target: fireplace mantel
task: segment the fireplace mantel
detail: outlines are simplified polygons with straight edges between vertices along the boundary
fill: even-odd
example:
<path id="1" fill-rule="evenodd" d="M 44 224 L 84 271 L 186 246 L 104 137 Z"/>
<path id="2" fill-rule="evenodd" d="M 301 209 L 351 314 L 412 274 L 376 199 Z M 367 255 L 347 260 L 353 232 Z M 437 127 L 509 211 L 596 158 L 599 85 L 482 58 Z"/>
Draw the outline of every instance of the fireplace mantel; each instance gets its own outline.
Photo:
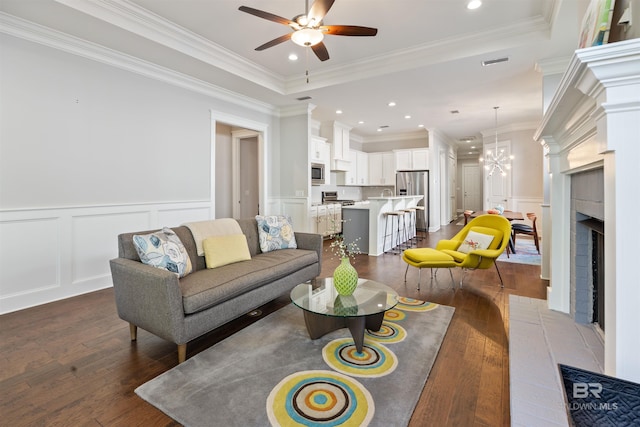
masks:
<path id="1" fill-rule="evenodd" d="M 604 168 L 605 272 L 606 293 L 605 374 L 640 383 L 640 282 L 637 276 L 637 248 L 640 237 L 640 199 L 637 195 L 640 182 L 640 71 L 640 38 L 579 50 L 574 54 L 534 138 L 545 146 L 547 161 L 551 231 L 545 231 L 545 238 L 550 238 L 550 285 L 548 291 L 548 308 L 568 313 L 570 308 L 570 212 L 571 174 L 597 168 Z"/>

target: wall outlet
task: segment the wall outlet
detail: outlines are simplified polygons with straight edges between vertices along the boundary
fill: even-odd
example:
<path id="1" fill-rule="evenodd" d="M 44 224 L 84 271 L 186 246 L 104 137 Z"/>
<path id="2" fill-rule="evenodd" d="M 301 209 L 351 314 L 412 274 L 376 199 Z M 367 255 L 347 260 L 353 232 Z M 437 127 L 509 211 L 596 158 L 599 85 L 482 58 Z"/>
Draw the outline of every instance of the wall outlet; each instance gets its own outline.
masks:
<path id="1" fill-rule="evenodd" d="M 296 190 L 295 195 L 296 193 L 296 197 L 303 197 L 304 195 L 304 190 Z"/>

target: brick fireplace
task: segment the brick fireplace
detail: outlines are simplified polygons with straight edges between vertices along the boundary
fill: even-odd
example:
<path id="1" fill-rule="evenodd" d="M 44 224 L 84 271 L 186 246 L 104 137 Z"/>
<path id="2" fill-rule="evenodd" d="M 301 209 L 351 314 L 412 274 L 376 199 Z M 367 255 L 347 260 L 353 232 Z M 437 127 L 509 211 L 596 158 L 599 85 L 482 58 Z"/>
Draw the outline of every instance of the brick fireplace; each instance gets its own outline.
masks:
<path id="1" fill-rule="evenodd" d="M 571 180 L 571 201 L 570 246 L 571 259 L 570 274 L 570 314 L 576 322 L 584 324 L 595 323 L 602 334 L 604 330 L 604 255 L 604 171 L 602 167 L 593 170 L 572 175 Z"/>
<path id="2" fill-rule="evenodd" d="M 640 383 L 640 339 L 640 287 L 637 275 L 640 207 L 640 199 L 637 195 L 640 182 L 640 72 L 640 38 L 576 51 L 562 77 L 554 80 L 553 76 L 544 76 L 547 82 L 557 82 L 557 88 L 534 139 L 544 145 L 546 154 L 545 199 L 543 221 L 548 248 L 543 255 L 543 272 L 547 266 L 549 273 L 548 308 L 572 315 L 576 321 L 588 323 L 593 320 L 593 276 L 603 284 L 604 334 L 604 374 Z M 594 245 L 601 245 L 600 260 L 592 255 Z M 603 264 L 592 270 L 593 261 Z"/>

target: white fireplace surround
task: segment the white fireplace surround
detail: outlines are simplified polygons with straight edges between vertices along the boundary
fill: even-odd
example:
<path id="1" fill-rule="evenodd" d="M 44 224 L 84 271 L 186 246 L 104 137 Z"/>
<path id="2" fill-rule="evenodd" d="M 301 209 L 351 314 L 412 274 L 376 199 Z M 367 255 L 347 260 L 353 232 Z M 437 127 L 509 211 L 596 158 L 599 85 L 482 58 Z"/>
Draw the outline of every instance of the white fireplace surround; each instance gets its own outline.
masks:
<path id="1" fill-rule="evenodd" d="M 548 291 L 548 305 L 550 309 L 570 313 L 570 220 L 571 174 L 602 167 L 604 171 L 605 272 L 605 374 L 640 383 L 640 281 L 638 277 L 638 242 L 640 238 L 640 199 L 637 194 L 640 180 L 640 38 L 625 41 L 576 51 L 545 114 L 543 121 L 534 138 L 545 146 L 548 176 L 545 180 L 545 189 L 548 193 L 548 204 L 543 213 L 543 222 L 551 228 L 544 237 L 550 237 L 549 250 L 544 254 L 543 265 L 548 262 L 550 285 Z"/>

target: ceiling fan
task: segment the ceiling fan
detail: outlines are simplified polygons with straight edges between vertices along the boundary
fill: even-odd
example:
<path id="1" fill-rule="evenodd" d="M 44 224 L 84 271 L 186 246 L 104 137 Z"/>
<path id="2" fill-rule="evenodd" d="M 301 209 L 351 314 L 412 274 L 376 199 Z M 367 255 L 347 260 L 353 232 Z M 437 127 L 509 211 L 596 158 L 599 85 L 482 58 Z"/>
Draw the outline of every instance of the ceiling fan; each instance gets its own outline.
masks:
<path id="1" fill-rule="evenodd" d="M 264 11 L 245 6 L 240 6 L 239 10 L 277 23 L 289 26 L 293 31 L 270 41 L 256 48 L 258 52 L 290 40 L 301 46 L 310 47 L 321 61 L 329 60 L 329 54 L 323 42 L 324 35 L 355 36 L 374 36 L 378 33 L 376 28 L 347 25 L 323 25 L 323 19 L 336 0 L 315 0 L 310 8 L 307 0 L 306 5 L 306 13 L 296 16 L 290 20 Z"/>

